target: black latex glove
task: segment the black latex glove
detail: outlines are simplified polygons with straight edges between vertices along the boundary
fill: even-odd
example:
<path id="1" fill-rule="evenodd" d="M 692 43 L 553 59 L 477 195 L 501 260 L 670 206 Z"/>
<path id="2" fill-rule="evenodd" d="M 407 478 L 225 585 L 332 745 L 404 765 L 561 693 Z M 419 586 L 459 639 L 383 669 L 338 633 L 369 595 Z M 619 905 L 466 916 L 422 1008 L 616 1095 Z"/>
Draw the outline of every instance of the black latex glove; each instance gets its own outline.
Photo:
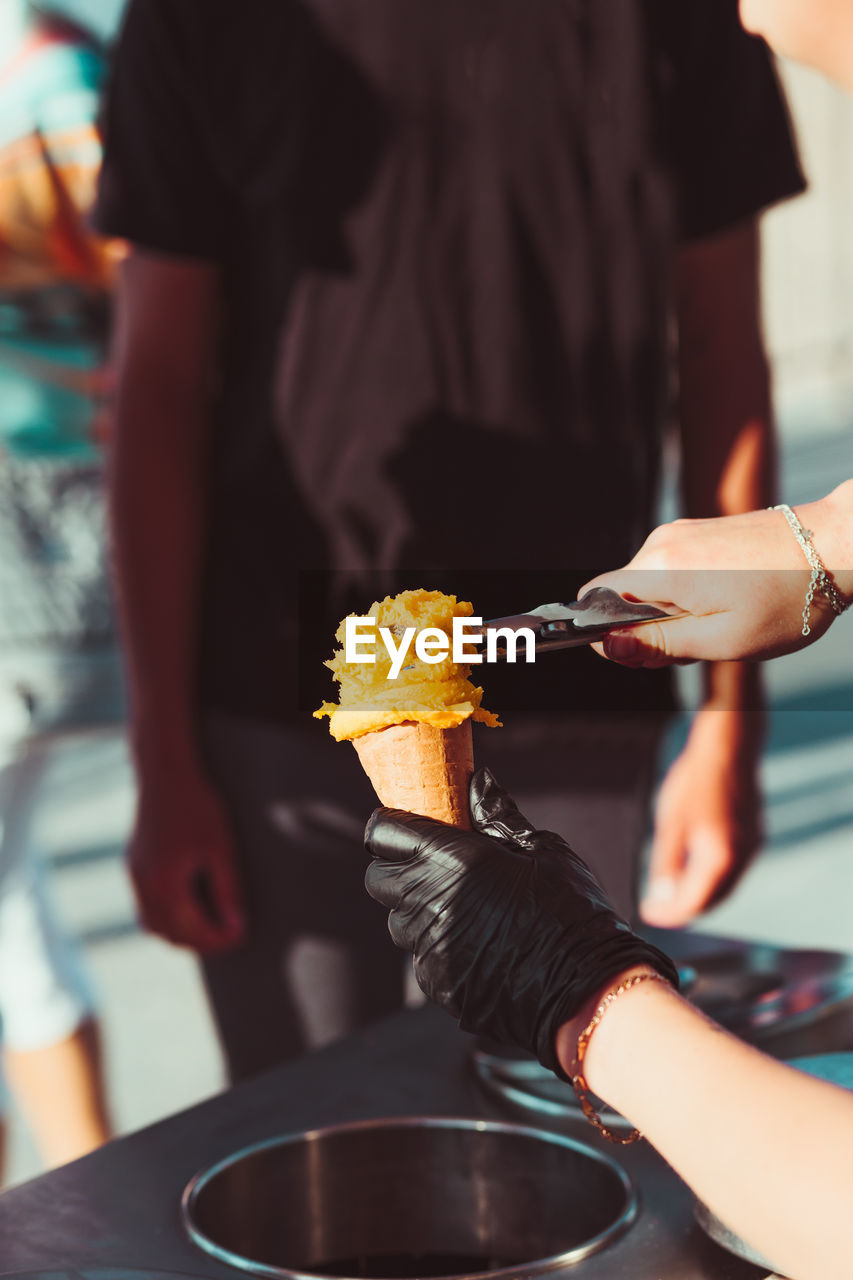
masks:
<path id="1" fill-rule="evenodd" d="M 559 835 L 535 830 L 487 769 L 477 772 L 470 783 L 471 832 L 397 810 L 377 808 L 367 825 L 365 845 L 374 858 L 366 873 L 366 888 L 372 897 L 390 909 L 389 928 L 396 945 L 413 953 L 416 979 L 424 994 L 456 1017 L 463 1029 L 524 1048 L 565 1079 L 554 1048 L 557 1031 L 612 978 L 637 965 L 652 966 L 677 987 L 677 969 L 665 955 L 639 937 L 617 916 L 592 872 Z"/>

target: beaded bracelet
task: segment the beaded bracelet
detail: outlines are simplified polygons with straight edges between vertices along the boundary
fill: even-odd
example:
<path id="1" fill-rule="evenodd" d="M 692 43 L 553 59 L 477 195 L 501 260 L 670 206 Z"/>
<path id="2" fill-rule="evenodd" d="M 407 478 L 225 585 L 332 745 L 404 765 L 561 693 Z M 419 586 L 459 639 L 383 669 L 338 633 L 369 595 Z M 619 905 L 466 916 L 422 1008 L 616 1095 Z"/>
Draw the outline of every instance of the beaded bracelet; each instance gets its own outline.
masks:
<path id="1" fill-rule="evenodd" d="M 643 1135 L 635 1128 L 626 1136 L 615 1133 L 607 1128 L 596 1111 L 588 1095 L 590 1091 L 582 1070 L 590 1039 L 610 1006 L 622 995 L 637 985 L 649 981 L 657 981 L 671 988 L 671 983 L 656 970 L 635 975 L 625 980 L 605 995 L 597 1007 L 590 1021 L 578 1038 L 574 1065 L 575 1069 L 571 1082 L 585 1117 L 607 1141 L 621 1145 L 629 1145 L 639 1140 Z"/>
<path id="2" fill-rule="evenodd" d="M 795 513 L 788 504 L 780 504 L 767 509 L 780 512 L 786 519 L 811 568 L 811 574 L 802 615 L 802 636 L 807 637 L 811 632 L 810 620 L 812 603 L 816 592 L 821 592 L 827 599 L 834 613 L 840 616 L 849 606 L 842 599 L 831 577 L 812 543 L 813 532 L 804 527 Z"/>

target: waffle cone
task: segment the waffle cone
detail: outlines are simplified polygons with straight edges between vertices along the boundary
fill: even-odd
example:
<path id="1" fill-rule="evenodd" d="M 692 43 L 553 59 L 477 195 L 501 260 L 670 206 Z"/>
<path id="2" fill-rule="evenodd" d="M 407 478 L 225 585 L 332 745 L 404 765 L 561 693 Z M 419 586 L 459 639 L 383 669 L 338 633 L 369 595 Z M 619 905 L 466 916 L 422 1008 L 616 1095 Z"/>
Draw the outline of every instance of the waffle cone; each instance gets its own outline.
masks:
<path id="1" fill-rule="evenodd" d="M 470 830 L 468 784 L 474 768 L 471 721 L 467 720 L 455 728 L 439 729 L 422 723 L 408 722 L 368 733 L 353 740 L 359 759 L 382 805 L 419 814 Z"/>

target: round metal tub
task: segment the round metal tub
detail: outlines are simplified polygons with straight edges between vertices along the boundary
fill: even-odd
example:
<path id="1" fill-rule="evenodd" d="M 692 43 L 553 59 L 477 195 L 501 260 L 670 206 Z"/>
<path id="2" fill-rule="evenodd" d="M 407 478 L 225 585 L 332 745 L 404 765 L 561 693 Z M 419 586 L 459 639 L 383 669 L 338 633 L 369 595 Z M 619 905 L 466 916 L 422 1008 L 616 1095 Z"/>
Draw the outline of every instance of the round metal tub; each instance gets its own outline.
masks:
<path id="1" fill-rule="evenodd" d="M 248 1147 L 197 1175 L 187 1186 L 182 1203 L 184 1222 L 191 1239 L 209 1255 L 254 1275 L 271 1277 L 332 1276 L 366 1277 L 491 1276 L 533 1275 L 580 1261 L 602 1248 L 630 1225 L 637 1211 L 637 1198 L 624 1171 L 612 1159 L 566 1137 L 516 1125 L 466 1119 L 414 1117 L 364 1121 L 288 1136 Z"/>

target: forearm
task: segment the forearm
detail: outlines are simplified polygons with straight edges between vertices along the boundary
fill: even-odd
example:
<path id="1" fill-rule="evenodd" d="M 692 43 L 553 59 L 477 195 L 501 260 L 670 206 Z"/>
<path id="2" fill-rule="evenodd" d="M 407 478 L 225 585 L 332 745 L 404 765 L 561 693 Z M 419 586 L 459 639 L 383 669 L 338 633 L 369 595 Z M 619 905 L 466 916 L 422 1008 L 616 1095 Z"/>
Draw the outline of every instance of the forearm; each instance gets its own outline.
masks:
<path id="1" fill-rule="evenodd" d="M 119 606 L 129 667 L 133 744 L 145 776 L 169 776 L 195 766 L 196 656 L 206 522 L 206 497 L 216 359 L 220 340 L 220 294 L 218 270 L 213 264 L 158 256 L 134 249 L 121 267 L 114 359 L 116 389 L 114 450 L 111 462 L 111 510 Z"/>
<path id="2" fill-rule="evenodd" d="M 680 267 L 678 296 L 681 452 L 682 460 L 681 488 L 685 515 L 693 519 L 738 514 L 765 507 L 775 502 L 777 461 L 768 364 L 761 333 L 758 230 L 749 223 L 727 235 L 687 251 Z M 728 663 L 707 665 L 704 677 L 706 703 L 720 709 L 761 708 L 761 681 L 757 670 Z"/>
<path id="3" fill-rule="evenodd" d="M 205 516 L 206 430 L 203 407 L 197 402 L 162 399 L 156 383 L 125 370 L 117 387 L 116 442 L 111 464 L 111 514 L 118 601 L 130 682 L 132 740 L 135 752 L 147 764 L 157 760 L 167 769 L 179 768 L 195 757 L 194 736 L 197 632 Z"/>
<path id="4" fill-rule="evenodd" d="M 708 411 L 729 417 L 716 419 L 728 422 L 731 443 L 727 451 L 716 452 L 688 446 L 684 448 L 684 498 L 686 513 L 691 518 L 739 514 L 772 505 L 776 496 L 775 480 L 776 470 L 775 433 L 771 421 L 767 375 L 762 351 L 756 351 L 743 377 L 754 382 L 754 396 L 720 404 L 724 397 L 710 397 L 700 405 L 693 406 L 690 430 L 686 434 L 691 440 L 711 427 Z M 751 745 L 759 748 L 763 729 L 763 680 L 758 665 L 733 661 L 705 663 L 703 669 L 704 702 L 707 707 L 728 712 L 749 712 Z M 716 381 L 725 381 L 721 370 Z"/>
<path id="5" fill-rule="evenodd" d="M 765 723 L 765 713 L 763 689 L 763 673 L 759 664 L 742 661 L 719 661 L 702 663 L 703 710 L 720 714 L 715 717 L 721 723 L 727 716 L 733 724 L 736 718 L 739 722 L 741 745 L 758 750 L 762 746 Z"/>
<path id="6" fill-rule="evenodd" d="M 775 499 L 777 462 L 768 364 L 763 340 L 760 309 L 760 251 L 758 227 L 753 220 L 710 240 L 690 245 L 681 251 L 677 276 L 676 301 L 679 336 L 679 414 L 681 449 L 681 481 L 684 515 L 693 518 L 738 514 L 771 504 Z"/>
<path id="7" fill-rule="evenodd" d="M 684 515 L 692 519 L 739 514 L 771 505 L 777 498 L 777 450 L 770 399 L 769 371 L 758 333 L 749 335 L 745 349 L 734 351 L 722 340 L 717 351 L 681 355 L 681 375 L 680 411 L 681 419 L 681 490 Z"/>
<path id="8" fill-rule="evenodd" d="M 853 1237 L 849 1208 L 853 1182 L 849 1153 L 853 1147 L 853 1100 L 847 1093 L 805 1076 L 747 1046 L 713 1024 L 673 992 L 656 983 L 644 983 L 613 1002 L 591 1039 L 585 1064 L 589 1088 L 633 1122 L 696 1193 L 723 1220 L 796 1280 L 839 1280 L 848 1273 Z M 570 1074 L 578 1023 L 562 1030 L 557 1043 L 562 1065 Z"/>

